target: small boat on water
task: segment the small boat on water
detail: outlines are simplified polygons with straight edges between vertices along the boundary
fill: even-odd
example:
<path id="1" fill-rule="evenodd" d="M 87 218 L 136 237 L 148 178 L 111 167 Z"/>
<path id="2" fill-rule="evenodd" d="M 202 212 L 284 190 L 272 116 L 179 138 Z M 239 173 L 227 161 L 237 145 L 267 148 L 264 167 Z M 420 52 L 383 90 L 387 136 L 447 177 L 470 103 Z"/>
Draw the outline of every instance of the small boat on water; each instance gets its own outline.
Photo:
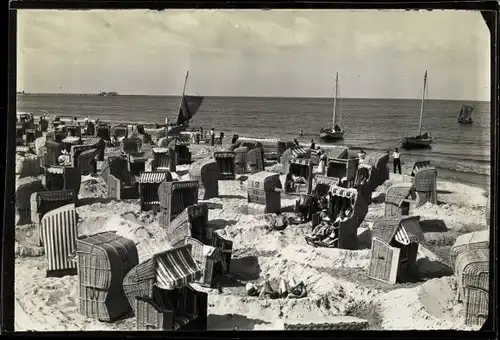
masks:
<path id="1" fill-rule="evenodd" d="M 473 105 L 462 104 L 458 117 L 458 123 L 463 124 L 473 124 L 472 115 L 475 109 L 475 106 Z"/>
<path id="2" fill-rule="evenodd" d="M 427 87 L 427 69 L 425 72 L 424 78 L 423 91 L 421 103 L 420 113 L 419 130 L 418 135 L 414 136 L 406 137 L 403 143 L 403 147 L 408 148 L 426 148 L 430 147 L 433 139 L 428 132 L 422 133 L 422 125 L 425 99 Z"/>
<path id="3" fill-rule="evenodd" d="M 341 125 L 341 116 L 339 111 L 339 123 L 336 122 L 337 115 L 336 108 L 337 110 L 338 87 L 338 73 L 337 71 L 335 82 L 335 92 L 333 105 L 333 109 L 332 126 L 328 128 L 320 129 L 320 138 L 326 141 L 330 141 L 341 140 L 343 139 L 345 130 Z"/>

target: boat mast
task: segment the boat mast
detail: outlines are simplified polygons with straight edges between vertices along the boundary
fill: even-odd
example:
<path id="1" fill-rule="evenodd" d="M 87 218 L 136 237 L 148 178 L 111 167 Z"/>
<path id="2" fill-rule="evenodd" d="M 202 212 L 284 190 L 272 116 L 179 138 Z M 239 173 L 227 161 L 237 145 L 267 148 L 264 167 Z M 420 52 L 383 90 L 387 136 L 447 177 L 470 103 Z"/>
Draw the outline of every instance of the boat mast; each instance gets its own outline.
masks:
<path id="1" fill-rule="evenodd" d="M 424 106 L 425 97 L 427 82 L 427 69 L 425 72 L 424 78 L 424 82 L 422 98 L 420 112 L 419 131 L 419 136 L 421 136 L 422 128 L 422 122 Z"/>
<path id="2" fill-rule="evenodd" d="M 336 73 L 335 88 L 335 93 L 333 107 L 332 127 L 333 130 L 335 128 L 336 114 L 336 109 L 338 90 L 338 72 Z"/>

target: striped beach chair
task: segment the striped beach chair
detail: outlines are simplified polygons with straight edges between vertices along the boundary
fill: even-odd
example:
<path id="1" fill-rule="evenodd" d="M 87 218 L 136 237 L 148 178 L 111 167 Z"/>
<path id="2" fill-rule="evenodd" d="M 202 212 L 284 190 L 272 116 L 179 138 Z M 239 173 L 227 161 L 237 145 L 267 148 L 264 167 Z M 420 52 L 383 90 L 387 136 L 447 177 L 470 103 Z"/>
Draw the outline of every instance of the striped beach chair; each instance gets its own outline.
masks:
<path id="1" fill-rule="evenodd" d="M 217 163 L 219 168 L 219 180 L 235 180 L 235 152 L 229 151 L 220 151 L 218 152 L 214 152 L 213 156 Z"/>
<path id="2" fill-rule="evenodd" d="M 247 147 L 239 147 L 234 149 L 235 156 L 234 160 L 235 166 L 235 174 L 245 174 L 247 171 L 247 154 L 248 150 Z"/>
<path id="3" fill-rule="evenodd" d="M 48 212 L 42 219 L 40 229 L 42 242 L 47 260 L 47 277 L 60 277 L 68 275 L 77 275 L 77 264 L 71 259 L 76 249 L 77 238 L 78 234 L 77 227 L 77 213 L 74 204 L 70 204 Z"/>
<path id="4" fill-rule="evenodd" d="M 192 180 L 188 181 L 164 182 L 160 184 L 158 191 L 160 206 L 160 224 L 164 227 L 168 226 L 173 219 L 177 216 L 185 209 L 190 206 L 198 203 L 198 195 L 199 185 L 198 181 Z"/>
<path id="5" fill-rule="evenodd" d="M 158 190 L 161 183 L 166 182 L 172 182 L 172 176 L 170 172 L 166 171 L 153 171 L 151 172 L 141 172 L 139 179 L 139 189 L 140 203 L 141 211 L 149 211 L 160 212 L 160 202 Z"/>
<path id="6" fill-rule="evenodd" d="M 152 151 L 153 156 L 152 169 L 154 171 L 166 171 L 175 172 L 177 163 L 177 155 L 174 149 L 170 148 L 153 148 Z"/>

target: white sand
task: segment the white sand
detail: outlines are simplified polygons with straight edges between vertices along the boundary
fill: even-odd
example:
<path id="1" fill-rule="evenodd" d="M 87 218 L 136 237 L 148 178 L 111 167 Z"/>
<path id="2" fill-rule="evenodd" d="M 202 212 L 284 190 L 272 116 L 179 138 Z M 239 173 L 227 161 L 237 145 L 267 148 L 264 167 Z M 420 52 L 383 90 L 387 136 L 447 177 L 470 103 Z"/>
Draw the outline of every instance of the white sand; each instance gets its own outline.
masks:
<path id="1" fill-rule="evenodd" d="M 282 329 L 285 319 L 311 320 L 337 315 L 350 315 L 368 319 L 371 329 L 469 329 L 463 325 L 463 304 L 453 305 L 452 299 L 456 290 L 454 277 L 448 276 L 415 283 L 390 285 L 366 278 L 366 270 L 370 260 L 370 250 L 365 248 L 355 251 L 311 247 L 304 242 L 304 235 L 310 232 L 310 225 L 294 225 L 281 232 L 267 230 L 265 216 L 246 214 L 246 180 L 219 181 L 220 197 L 209 200 L 210 205 L 209 216 L 210 223 L 219 228 L 221 234 L 235 242 L 231 272 L 241 285 L 223 288 L 222 293 L 194 285 L 209 293 L 209 329 Z M 135 330 L 135 318 L 109 324 L 86 318 L 78 313 L 78 288 L 77 277 L 45 278 L 45 258 L 33 252 L 17 250 L 25 256 L 16 257 L 16 330 Z M 137 245 L 141 262 L 147 259 L 153 254 L 170 247 L 161 228 L 152 213 L 140 213 L 138 200 L 119 202 L 105 200 L 106 190 L 100 178 L 85 178 L 79 198 L 95 199 L 95 203 L 79 207 L 79 234 L 88 234 L 110 230 L 133 240 Z M 438 196 L 445 203 L 439 206 L 427 205 L 418 209 L 417 213 L 424 219 L 442 219 L 448 231 L 455 231 L 448 245 L 458 235 L 471 229 L 485 228 L 484 215 L 485 196 L 482 190 L 460 184 L 438 181 L 438 189 L 445 193 Z M 296 300 L 290 299 L 269 300 L 246 296 L 244 286 L 246 282 L 260 283 L 267 277 L 275 289 L 280 278 L 288 279 L 292 277 L 307 284 L 308 297 Z M 420 246 L 417 266 L 423 277 L 438 277 L 443 275 L 444 262 L 424 244 Z M 369 245 L 371 224 L 383 215 L 383 203 L 371 204 L 366 221 L 359 229 L 360 243 Z M 18 249 L 28 248 L 30 233 L 29 228 L 17 230 Z M 205 157 L 210 154 L 208 147 L 194 146 L 195 157 Z M 390 180 L 377 190 L 382 193 L 391 183 L 404 180 L 403 176 L 391 176 Z M 293 198 L 282 199 L 282 207 L 293 205 Z M 178 169 L 181 178 L 186 178 L 187 167 Z"/>

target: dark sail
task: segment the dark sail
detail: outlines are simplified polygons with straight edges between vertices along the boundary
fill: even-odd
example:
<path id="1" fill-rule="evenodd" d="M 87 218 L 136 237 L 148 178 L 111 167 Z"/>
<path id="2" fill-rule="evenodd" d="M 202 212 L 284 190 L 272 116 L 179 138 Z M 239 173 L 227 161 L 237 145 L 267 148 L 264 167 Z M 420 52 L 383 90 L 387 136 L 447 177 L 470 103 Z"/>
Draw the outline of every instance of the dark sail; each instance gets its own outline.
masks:
<path id="1" fill-rule="evenodd" d="M 461 109 L 459 115 L 459 120 L 460 120 L 466 121 L 470 119 L 475 108 L 475 106 L 473 105 L 467 105 L 463 104 L 461 107 Z"/>
<path id="2" fill-rule="evenodd" d="M 181 125 L 184 123 L 189 121 L 196 113 L 199 109 L 202 104 L 204 97 L 202 96 L 184 95 L 182 98 L 177 120 L 177 125 Z"/>

